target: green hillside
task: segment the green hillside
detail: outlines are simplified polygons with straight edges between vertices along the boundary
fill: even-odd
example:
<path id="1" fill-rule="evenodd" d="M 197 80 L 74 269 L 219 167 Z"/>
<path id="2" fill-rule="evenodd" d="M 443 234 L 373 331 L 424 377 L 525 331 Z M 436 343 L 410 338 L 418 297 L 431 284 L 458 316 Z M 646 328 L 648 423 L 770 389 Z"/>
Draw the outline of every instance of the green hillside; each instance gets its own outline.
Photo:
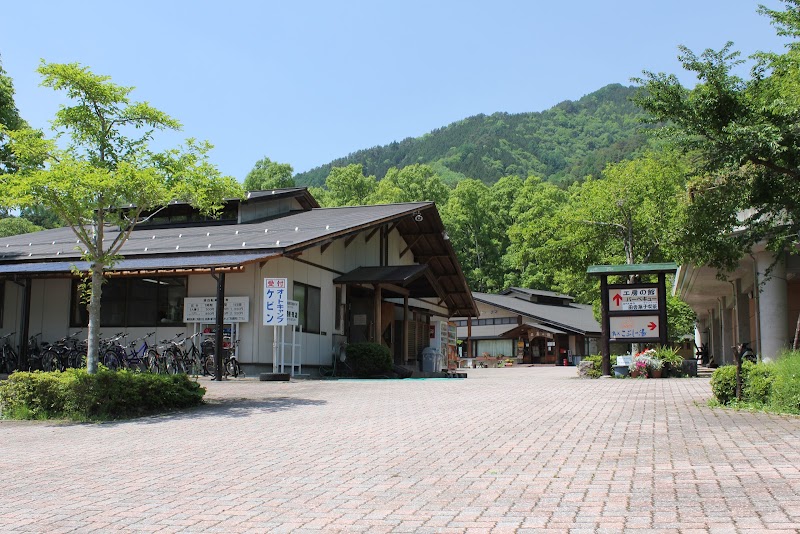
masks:
<path id="1" fill-rule="evenodd" d="M 347 156 L 295 176 L 297 185 L 322 186 L 331 168 L 356 163 L 364 165 L 364 174 L 382 178 L 389 168 L 419 163 L 430 164 L 450 184 L 466 177 L 479 179 L 490 185 L 503 176 L 514 175 L 522 177 L 536 175 L 557 183 L 568 183 L 600 172 L 609 163 L 626 159 L 646 143 L 638 122 L 641 112 L 630 100 L 636 88 L 611 84 L 576 101 L 565 101 L 546 111 L 514 114 L 504 113 L 474 116 L 435 130 L 422 136 L 358 151 Z"/>

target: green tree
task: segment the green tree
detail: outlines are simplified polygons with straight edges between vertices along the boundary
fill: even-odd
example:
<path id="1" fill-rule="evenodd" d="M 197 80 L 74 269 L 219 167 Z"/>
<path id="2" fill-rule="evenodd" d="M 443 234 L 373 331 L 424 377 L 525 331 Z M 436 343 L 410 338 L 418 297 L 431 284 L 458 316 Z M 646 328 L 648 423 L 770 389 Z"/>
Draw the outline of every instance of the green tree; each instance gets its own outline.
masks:
<path id="1" fill-rule="evenodd" d="M 20 116 L 14 100 L 15 93 L 12 79 L 8 77 L 0 62 L 0 175 L 16 172 L 17 168 L 17 164 L 9 143 L 8 136 L 3 132 L 6 130 L 17 130 L 28 125 Z M 0 207 L 0 217 L 6 217 L 9 215 L 7 207 Z"/>
<path id="2" fill-rule="evenodd" d="M 489 275 L 499 256 L 497 236 L 498 229 L 491 215 L 491 206 L 490 189 L 483 182 L 472 179 L 460 181 L 451 194 L 441 213 L 444 224 L 471 288 L 475 291 L 485 292 L 500 289 L 492 281 Z"/>
<path id="3" fill-rule="evenodd" d="M 376 189 L 377 183 L 374 176 L 364 176 L 362 164 L 352 164 L 345 167 L 338 167 L 332 168 L 325 182 L 327 193 L 325 197 L 325 205 L 329 207 L 362 205 L 367 204 L 370 198 Z"/>
<path id="4" fill-rule="evenodd" d="M 796 240 L 800 223 L 800 114 L 800 0 L 783 0 L 785 11 L 774 11 L 761 6 L 758 11 L 770 18 L 778 33 L 792 39 L 785 53 L 759 53 L 751 57 L 753 64 L 750 79 L 744 79 L 732 73 L 743 61 L 729 42 L 721 51 L 706 50 L 698 56 L 686 47 L 681 47 L 679 58 L 685 70 L 694 73 L 699 81 L 691 90 L 682 86 L 676 76 L 645 71 L 643 77 L 636 80 L 643 87 L 636 102 L 650 114 L 650 121 L 667 124 L 660 129 L 660 134 L 694 156 L 698 177 L 689 186 L 692 202 L 687 211 L 687 230 L 682 253 L 683 260 L 699 264 L 710 264 L 729 271 L 754 244 L 766 240 L 771 249 L 780 250 Z"/>
<path id="5" fill-rule="evenodd" d="M 45 228 L 54 228 L 64 226 L 64 224 L 54 211 L 41 205 L 35 205 L 20 209 L 20 216 L 38 226 Z"/>
<path id="6" fill-rule="evenodd" d="M 11 216 L 0 219 L 0 237 L 5 237 L 35 232 L 45 229 L 43 227 L 39 226 L 24 218 Z"/>
<path id="7" fill-rule="evenodd" d="M 677 154 L 666 152 L 651 152 L 636 160 L 610 165 L 603 173 L 603 179 L 588 179 L 581 184 L 573 184 L 567 192 L 567 201 L 561 205 L 562 194 L 548 186 L 533 183 L 533 193 L 527 202 L 541 204 L 532 213 L 520 215 L 520 224 L 510 230 L 511 245 L 507 258 L 524 275 L 523 280 L 533 286 L 540 284 L 574 296 L 581 302 L 591 302 L 597 298 L 596 280 L 587 278 L 586 269 L 593 264 L 625 264 L 655 262 L 672 259 L 676 242 L 682 237 L 681 230 L 686 181 L 688 174 L 685 162 Z"/>
<path id="8" fill-rule="evenodd" d="M 568 195 L 564 189 L 537 177 L 529 177 L 517 191 L 510 212 L 515 223 L 508 227 L 508 243 L 503 260 L 506 274 L 505 285 L 549 290 L 556 287 L 553 270 L 560 267 L 551 263 L 547 245 L 560 233 L 558 215 L 563 206 L 567 203 Z"/>
<path id="9" fill-rule="evenodd" d="M 447 202 L 450 190 L 433 168 L 427 165 L 414 164 L 398 169 L 393 167 L 388 170 L 384 178 L 378 182 L 376 189 L 369 199 L 369 204 L 399 203 L 404 202 L 432 201 L 441 207 Z"/>
<path id="10" fill-rule="evenodd" d="M 283 164 L 271 161 L 268 157 L 264 157 L 256 162 L 253 168 L 247 175 L 244 182 L 244 187 L 246 191 L 266 190 L 295 187 L 295 182 L 292 177 L 293 173 L 293 167 L 289 164 Z"/>
<path id="11" fill-rule="evenodd" d="M 43 205 L 53 210 L 73 230 L 84 251 L 83 259 L 89 262 L 90 290 L 87 367 L 90 374 L 97 371 L 101 295 L 104 272 L 118 260 L 120 251 L 145 210 L 156 209 L 174 199 L 190 202 L 204 212 L 211 213 L 219 209 L 225 196 L 241 195 L 241 187 L 232 177 L 223 177 L 207 157 L 210 145 L 189 139 L 184 147 L 154 154 L 148 147 L 155 130 L 180 129 L 178 122 L 145 102 L 133 102 L 128 98 L 133 88 L 116 85 L 106 76 L 97 75 L 79 64 L 50 64 L 42 62 L 38 70 L 43 78 L 42 85 L 65 93 L 73 104 L 61 107 L 52 122 L 53 128 L 60 135 L 68 135 L 72 141 L 67 148 L 60 149 L 53 140 L 45 139 L 42 132 L 25 129 L 8 132 L 15 155 L 20 162 L 21 172 L 1 176 L 6 205 L 24 208 Z"/>

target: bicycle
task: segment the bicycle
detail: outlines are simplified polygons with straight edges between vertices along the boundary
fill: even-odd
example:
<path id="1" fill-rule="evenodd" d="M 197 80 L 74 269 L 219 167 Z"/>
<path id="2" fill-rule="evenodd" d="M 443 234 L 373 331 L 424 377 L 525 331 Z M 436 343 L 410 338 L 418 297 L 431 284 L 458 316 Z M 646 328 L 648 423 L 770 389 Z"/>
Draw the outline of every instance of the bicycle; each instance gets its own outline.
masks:
<path id="1" fill-rule="evenodd" d="M 147 358 L 148 352 L 151 348 L 146 340 L 155 334 L 155 332 L 151 332 L 128 343 L 127 347 L 122 345 L 120 341 L 128 336 L 128 334 L 119 333 L 108 340 L 106 348 L 103 354 L 103 364 L 111 370 L 128 369 L 142 372 L 148 370 Z M 136 344 L 142 340 L 142 344 L 136 349 Z"/>
<path id="2" fill-rule="evenodd" d="M 11 345 L 9 340 L 16 332 L 12 332 L 4 336 L 0 337 L 0 340 L 4 341 L 0 354 L 0 373 L 12 374 L 16 369 L 18 364 L 18 356 Z"/>
<path id="3" fill-rule="evenodd" d="M 43 349 L 50 345 L 45 343 L 40 344 L 37 339 L 41 334 L 41 332 L 29 337 L 28 341 L 27 362 L 27 368 L 29 371 L 42 369 L 42 357 Z"/>
<path id="4" fill-rule="evenodd" d="M 240 365 L 235 355 L 235 350 L 239 340 L 233 343 L 228 342 L 228 348 L 223 341 L 222 367 L 225 377 L 232 376 L 235 378 L 240 376 L 244 377 L 245 373 L 241 369 Z M 211 349 L 211 353 L 206 356 L 204 365 L 206 373 L 216 378 L 216 367 L 214 350 L 214 344 L 213 340 L 207 340 L 203 342 Z"/>
<path id="5" fill-rule="evenodd" d="M 180 341 L 172 341 L 171 346 L 166 349 L 165 352 L 169 351 L 173 356 L 177 364 L 178 372 L 198 376 L 204 373 L 203 358 L 201 353 L 194 342 L 194 338 L 203 334 L 199 332 L 191 336 Z M 189 348 L 185 348 L 186 342 L 192 341 Z"/>
<path id="6" fill-rule="evenodd" d="M 182 332 L 177 334 L 170 339 L 161 340 L 156 348 L 148 351 L 148 356 L 151 358 L 150 363 L 150 371 L 159 374 L 178 374 L 178 366 L 175 347 L 176 340 L 184 335 Z"/>
<path id="7" fill-rule="evenodd" d="M 86 354 L 85 350 L 81 350 L 77 336 L 83 332 L 79 331 L 60 339 L 46 348 L 42 356 L 42 367 L 45 372 L 57 371 L 63 371 L 67 368 L 79 368 L 85 364 Z"/>

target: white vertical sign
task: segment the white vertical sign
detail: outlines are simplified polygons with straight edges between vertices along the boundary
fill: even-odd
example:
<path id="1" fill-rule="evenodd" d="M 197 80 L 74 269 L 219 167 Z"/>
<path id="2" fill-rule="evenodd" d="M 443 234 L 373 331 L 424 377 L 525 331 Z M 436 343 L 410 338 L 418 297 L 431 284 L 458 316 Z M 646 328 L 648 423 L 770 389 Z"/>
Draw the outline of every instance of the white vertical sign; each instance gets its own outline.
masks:
<path id="1" fill-rule="evenodd" d="M 287 302 L 287 313 L 286 311 L 287 319 L 287 324 L 296 326 L 299 325 L 299 301 L 289 300 Z"/>
<path id="2" fill-rule="evenodd" d="M 283 326 L 289 324 L 287 321 L 287 314 L 288 286 L 286 278 L 264 278 L 264 285 L 263 312 L 263 325 L 268 326 Z"/>

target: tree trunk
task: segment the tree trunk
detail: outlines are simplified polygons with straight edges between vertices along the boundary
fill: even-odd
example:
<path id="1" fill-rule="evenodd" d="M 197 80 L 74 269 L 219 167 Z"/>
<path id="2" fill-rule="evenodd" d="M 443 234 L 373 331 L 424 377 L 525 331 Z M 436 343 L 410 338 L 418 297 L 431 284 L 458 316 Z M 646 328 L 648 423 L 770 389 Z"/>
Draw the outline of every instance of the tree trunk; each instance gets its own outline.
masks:
<path id="1" fill-rule="evenodd" d="M 100 305 L 103 280 L 103 266 L 94 262 L 91 268 L 91 295 L 88 309 L 89 315 L 88 335 L 87 358 L 87 370 L 90 374 L 94 374 L 98 371 L 99 354 Z"/>
<path id="2" fill-rule="evenodd" d="M 794 337 L 792 349 L 795 350 L 799 349 L 798 348 L 798 344 L 800 343 L 800 314 L 798 314 L 798 318 L 796 324 L 795 336 Z"/>

